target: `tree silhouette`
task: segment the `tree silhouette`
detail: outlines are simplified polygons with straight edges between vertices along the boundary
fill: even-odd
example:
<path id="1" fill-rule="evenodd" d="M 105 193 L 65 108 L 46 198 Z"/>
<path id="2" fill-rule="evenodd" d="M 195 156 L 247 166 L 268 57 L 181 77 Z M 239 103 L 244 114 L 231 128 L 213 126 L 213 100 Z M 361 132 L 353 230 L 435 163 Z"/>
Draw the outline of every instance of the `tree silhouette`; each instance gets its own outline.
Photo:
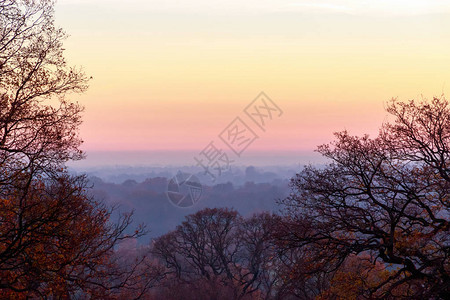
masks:
<path id="1" fill-rule="evenodd" d="M 53 1 L 22 1 L 0 0 L 0 151 L 0 163 L 5 171 L 1 174 L 0 183 L 6 183 L 17 174 L 26 171 L 31 175 L 42 174 L 51 175 L 58 172 L 65 162 L 71 159 L 79 159 L 83 156 L 79 148 L 81 141 L 77 134 L 77 129 L 81 121 L 82 106 L 66 99 L 66 95 L 72 92 L 83 92 L 87 87 L 87 78 L 81 71 L 67 66 L 63 56 L 62 42 L 65 37 L 64 32 L 54 26 L 53 15 Z"/>
<path id="2" fill-rule="evenodd" d="M 449 275 L 449 225 L 450 151 L 450 105 L 444 98 L 435 98 L 429 102 L 412 101 L 405 103 L 392 100 L 387 111 L 395 117 L 395 121 L 383 126 L 378 137 L 371 139 L 367 136 L 355 137 L 344 131 L 336 134 L 336 141 L 331 144 L 320 146 L 318 151 L 332 161 L 328 166 L 322 169 L 307 167 L 292 180 L 293 193 L 283 201 L 286 221 L 279 231 L 281 250 L 300 249 L 310 255 L 310 263 L 305 264 L 299 272 L 306 276 L 317 272 L 332 273 L 340 270 L 353 255 L 369 257 L 374 265 L 380 262 L 385 264 L 388 275 L 377 283 L 369 286 L 362 296 L 371 297 L 391 297 L 395 296 L 431 298 L 448 296 L 450 280 Z"/>
<path id="3" fill-rule="evenodd" d="M 152 252 L 167 268 L 166 278 L 162 281 L 162 285 L 170 288 L 163 290 L 159 296 L 166 299 L 275 299 L 279 292 L 280 278 L 276 275 L 277 261 L 275 246 L 271 233 L 278 217 L 265 213 L 255 215 L 249 218 L 244 219 L 234 210 L 218 208 L 211 209 L 207 208 L 186 217 L 186 220 L 173 231 L 157 239 L 152 246 Z M 180 293 L 174 295 L 175 290 Z"/>
<path id="4" fill-rule="evenodd" d="M 148 288 L 153 277 L 147 275 L 154 271 L 151 266 L 147 268 L 148 260 L 143 254 L 126 266 L 113 251 L 120 241 L 142 235 L 145 229 L 139 226 L 133 235 L 124 236 L 124 231 L 131 222 L 131 214 L 123 215 L 117 225 L 110 222 L 112 210 L 88 197 L 85 178 L 70 176 L 65 167 L 67 160 L 82 159 L 83 153 L 78 149 L 82 141 L 77 134 L 81 119 L 82 106 L 67 99 L 68 94 L 84 92 L 87 87 L 87 78 L 79 69 L 68 67 L 64 59 L 62 43 L 66 34 L 54 25 L 53 11 L 54 1 L 0 0 L 0 297 L 17 299 L 33 297 L 52 298 L 66 298 L 81 293 L 96 298 L 106 298 L 126 292 L 129 298 L 138 297 Z"/>

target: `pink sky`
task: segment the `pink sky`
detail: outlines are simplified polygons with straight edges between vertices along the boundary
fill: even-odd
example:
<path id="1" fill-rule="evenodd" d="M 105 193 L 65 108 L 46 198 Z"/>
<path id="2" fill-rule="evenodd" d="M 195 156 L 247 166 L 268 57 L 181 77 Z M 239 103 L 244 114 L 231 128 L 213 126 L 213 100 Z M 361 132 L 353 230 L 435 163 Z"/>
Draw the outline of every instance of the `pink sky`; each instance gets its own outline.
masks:
<path id="1" fill-rule="evenodd" d="M 186 2 L 160 1 L 79 1 L 59 0 L 56 10 L 57 21 L 70 35 L 65 46 L 69 63 L 83 66 L 87 74 L 93 76 L 90 89 L 83 95 L 73 97 L 86 106 L 81 134 L 85 142 L 84 149 L 90 151 L 157 150 L 200 150 L 212 140 L 237 116 L 243 116 L 243 109 L 263 90 L 285 113 L 268 125 L 266 132 L 258 132 L 260 137 L 248 148 L 254 151 L 312 150 L 318 145 L 332 140 L 332 132 L 346 129 L 356 134 L 375 134 L 386 117 L 383 106 L 391 98 L 407 99 L 439 95 L 447 91 L 450 80 L 450 9 L 440 1 L 380 1 L 368 8 L 357 1 L 230 1 L 225 7 L 222 1 L 190 1 Z"/>

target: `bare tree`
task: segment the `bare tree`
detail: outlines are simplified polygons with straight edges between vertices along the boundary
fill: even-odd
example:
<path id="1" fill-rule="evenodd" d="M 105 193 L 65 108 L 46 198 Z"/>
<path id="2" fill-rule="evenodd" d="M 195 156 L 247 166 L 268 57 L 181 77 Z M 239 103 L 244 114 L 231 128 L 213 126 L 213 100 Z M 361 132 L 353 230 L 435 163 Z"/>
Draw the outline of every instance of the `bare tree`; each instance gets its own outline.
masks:
<path id="1" fill-rule="evenodd" d="M 280 217 L 267 212 L 263 212 L 252 216 L 243 220 L 240 226 L 239 235 L 241 246 L 239 254 L 239 265 L 244 266 L 241 270 L 239 275 L 243 294 L 258 291 L 260 299 L 277 299 L 286 292 L 283 280 L 280 276 L 282 264 L 277 255 L 277 249 L 273 235 L 274 229 L 280 221 Z"/>
<path id="2" fill-rule="evenodd" d="M 81 143 L 76 131 L 81 121 L 81 114 L 83 107 L 66 99 L 66 95 L 72 92 L 83 92 L 87 87 L 87 77 L 77 69 L 68 67 L 64 59 L 62 42 L 65 38 L 64 31 L 55 27 L 53 17 L 53 1 L 26 1 L 0 0 L 0 164 L 5 171 L 1 174 L 0 183 L 6 183 L 17 174 L 26 171 L 32 176 L 36 174 L 53 174 L 61 170 L 65 162 L 71 159 L 80 159 L 83 155 L 78 148 Z"/>
<path id="3" fill-rule="evenodd" d="M 448 101 L 443 98 L 435 98 L 431 101 L 403 103 L 393 100 L 387 111 L 395 117 L 395 123 L 384 125 L 377 139 L 350 136 L 347 132 L 337 133 L 335 143 L 320 146 L 318 151 L 332 161 L 328 166 L 322 169 L 307 167 L 292 180 L 293 193 L 282 202 L 285 208 L 287 230 L 283 230 L 279 236 L 280 244 L 286 249 L 298 248 L 309 254 L 312 261 L 301 269 L 305 275 L 321 271 L 331 273 L 339 270 L 348 258 L 354 255 L 368 255 L 373 258 L 373 264 L 380 262 L 390 266 L 386 271 L 389 275 L 367 290 L 363 296 L 370 297 L 447 297 L 449 292 L 449 194 L 450 182 L 449 177 L 450 107 Z"/>
<path id="4" fill-rule="evenodd" d="M 214 208 L 216 209 L 205 209 L 187 217 L 185 221 L 174 231 L 159 238 L 154 242 L 152 252 L 167 266 L 167 277 L 165 281 L 171 288 L 175 285 L 179 286 L 198 287 L 192 295 L 192 299 L 267 299 L 276 299 L 280 278 L 276 275 L 277 263 L 275 247 L 271 233 L 271 229 L 278 218 L 267 213 L 259 214 L 245 220 L 232 210 Z M 187 295 L 183 291 L 183 297 L 172 295 L 173 299 L 186 299 Z M 167 294 L 162 295 L 167 299 Z"/>

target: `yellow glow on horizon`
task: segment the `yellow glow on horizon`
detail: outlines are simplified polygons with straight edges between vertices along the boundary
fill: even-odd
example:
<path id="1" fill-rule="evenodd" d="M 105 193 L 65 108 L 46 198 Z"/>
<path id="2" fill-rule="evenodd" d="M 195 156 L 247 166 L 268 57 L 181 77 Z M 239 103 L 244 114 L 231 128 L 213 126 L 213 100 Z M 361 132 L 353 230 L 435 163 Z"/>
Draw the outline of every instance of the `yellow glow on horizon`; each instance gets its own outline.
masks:
<path id="1" fill-rule="evenodd" d="M 330 140 L 334 131 L 350 128 L 359 134 L 366 132 L 374 134 L 386 116 L 382 105 L 393 96 L 402 99 L 436 96 L 447 92 L 450 76 L 450 7 L 439 1 L 371 1 L 370 8 L 357 1 L 298 1 L 230 1 L 222 10 L 214 5 L 220 2 L 192 1 L 134 1 L 129 2 L 89 1 L 58 1 L 57 22 L 71 35 L 65 46 L 69 63 L 83 65 L 86 72 L 94 77 L 88 92 L 77 99 L 87 106 L 82 131 L 86 149 L 112 150 L 191 149 L 200 148 L 216 136 L 262 89 L 286 112 L 281 119 L 273 123 L 252 149 L 257 150 L 314 149 L 316 145 Z"/>

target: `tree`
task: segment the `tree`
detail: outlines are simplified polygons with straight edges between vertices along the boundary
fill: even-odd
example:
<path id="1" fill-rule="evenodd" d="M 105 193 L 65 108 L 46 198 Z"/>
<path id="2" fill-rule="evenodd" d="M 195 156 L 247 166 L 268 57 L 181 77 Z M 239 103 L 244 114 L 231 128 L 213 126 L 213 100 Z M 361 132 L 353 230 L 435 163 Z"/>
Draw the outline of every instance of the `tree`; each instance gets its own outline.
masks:
<path id="1" fill-rule="evenodd" d="M 169 287 L 158 296 L 169 299 L 275 299 L 278 291 L 279 279 L 276 273 L 277 263 L 271 229 L 279 218 L 267 213 L 258 214 L 244 220 L 235 210 L 212 208 L 207 208 L 187 217 L 185 221 L 173 231 L 157 239 L 152 246 L 152 252 L 167 268 L 166 278 L 162 283 Z"/>
<path id="2" fill-rule="evenodd" d="M 286 292 L 280 274 L 281 263 L 276 254 L 277 250 L 273 234 L 273 230 L 280 221 L 280 217 L 267 212 L 263 212 L 244 219 L 241 224 L 238 235 L 240 240 L 241 248 L 239 255 L 239 264 L 244 267 L 241 275 L 242 289 L 243 292 L 250 292 L 258 290 L 261 299 L 278 299 L 282 296 L 286 297 Z"/>
<path id="3" fill-rule="evenodd" d="M 84 92 L 87 87 L 87 78 L 81 71 L 67 66 L 63 56 L 62 42 L 65 37 L 64 32 L 54 26 L 53 15 L 53 1 L 44 0 L 40 1 L 0 0 L 0 147 L 0 163 L 4 171 L 1 175 L 0 183 L 7 183 L 10 179 L 24 171 L 28 171 L 30 176 L 43 173 L 50 175 L 58 172 L 67 160 L 83 158 L 79 148 L 81 141 L 77 133 L 77 129 L 81 122 L 82 106 L 66 99 L 66 95 L 72 92 Z M 50 106 L 50 102 L 57 103 Z"/>
<path id="4" fill-rule="evenodd" d="M 127 237 L 122 234 L 131 222 L 131 216 L 126 214 L 118 224 L 112 224 L 108 222 L 112 211 L 87 197 L 84 190 L 85 182 L 80 178 L 60 177 L 58 182 L 48 182 L 33 180 L 24 195 L 14 191 L 17 197 L 10 196 L 1 199 L 0 214 L 1 221 L 0 232 L 0 295 L 20 298 L 29 296 L 66 297 L 82 292 L 104 297 L 117 292 L 126 283 L 133 287 L 130 282 L 137 282 L 139 273 L 119 265 L 113 250 L 116 244 Z M 146 257 L 140 257 L 142 261 Z"/>
<path id="5" fill-rule="evenodd" d="M 67 99 L 68 94 L 86 91 L 88 78 L 78 69 L 67 66 L 63 54 L 62 43 L 66 34 L 54 25 L 53 11 L 54 1 L 0 0 L 0 294 L 1 298 L 27 298 L 31 297 L 56 298 L 65 298 L 76 295 L 101 298 L 115 297 L 127 289 L 132 297 L 137 297 L 149 287 L 152 277 L 144 276 L 150 269 L 141 267 L 148 261 L 145 255 L 140 255 L 126 267 L 117 256 L 114 250 L 120 241 L 142 235 L 145 229 L 139 226 L 133 235 L 125 235 L 124 231 L 132 221 L 130 214 L 123 215 L 117 225 L 110 222 L 112 210 L 88 196 L 86 180 L 83 176 L 70 176 L 65 167 L 66 161 L 83 158 L 83 153 L 78 149 L 82 142 L 78 135 L 78 128 L 81 122 L 82 106 Z"/>
<path id="6" fill-rule="evenodd" d="M 300 249 L 310 255 L 310 262 L 300 270 L 304 275 L 321 272 L 332 273 L 340 270 L 352 256 L 370 256 L 373 264 L 384 263 L 389 275 L 375 285 L 369 287 L 365 297 L 393 297 L 446 298 L 449 293 L 449 249 L 450 245 L 449 232 L 450 146 L 450 105 L 443 97 L 421 102 L 411 101 L 406 104 L 393 99 L 387 110 L 395 119 L 394 123 L 385 124 L 376 138 L 350 136 L 347 132 L 336 133 L 336 141 L 331 144 L 319 146 L 318 152 L 333 161 L 323 169 L 308 166 L 291 181 L 293 193 L 283 201 L 285 216 L 284 229 L 279 231 L 278 239 L 282 249 Z"/>
<path id="7" fill-rule="evenodd" d="M 364 255 L 356 256 L 351 255 L 347 258 L 345 262 L 329 279 L 328 288 L 320 291 L 320 294 L 317 295 L 316 299 L 362 299 L 370 297 L 367 292 L 384 280 L 390 275 L 390 272 L 386 270 L 385 265 L 380 262 L 373 264 L 373 258 L 368 256 L 366 258 Z M 400 291 L 400 294 L 406 294 L 406 291 Z"/>

